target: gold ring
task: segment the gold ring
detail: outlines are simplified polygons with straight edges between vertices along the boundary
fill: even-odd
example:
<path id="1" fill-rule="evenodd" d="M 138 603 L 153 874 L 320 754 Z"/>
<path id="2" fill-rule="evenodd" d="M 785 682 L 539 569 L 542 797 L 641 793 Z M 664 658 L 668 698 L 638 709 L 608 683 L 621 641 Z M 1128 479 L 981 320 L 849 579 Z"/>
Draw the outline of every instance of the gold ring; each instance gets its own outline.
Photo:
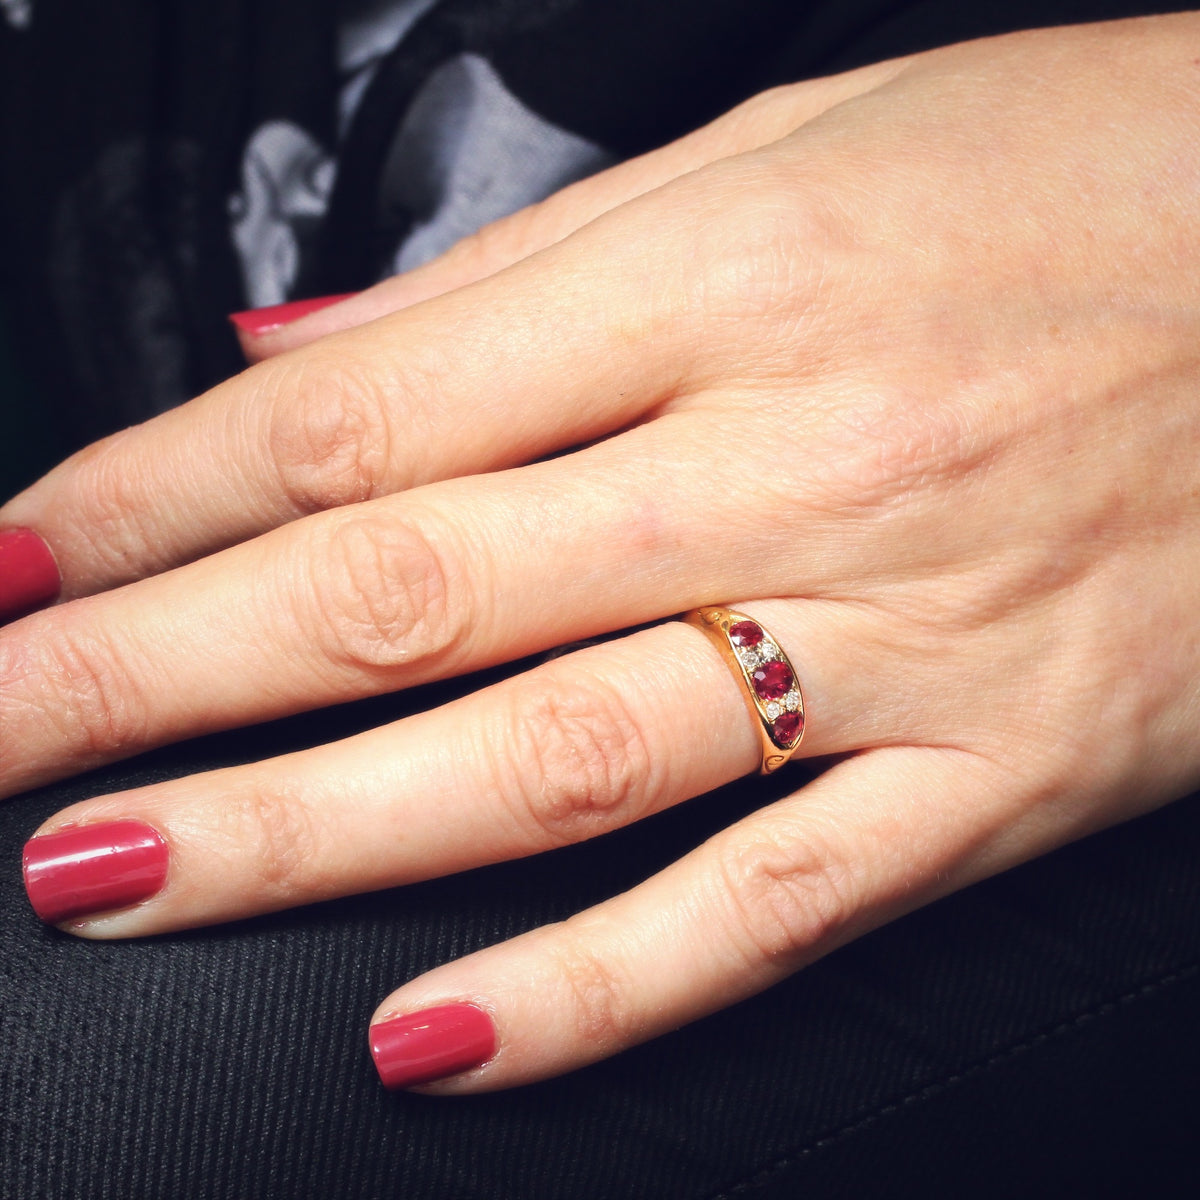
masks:
<path id="1" fill-rule="evenodd" d="M 760 623 L 742 614 L 720 607 L 705 607 L 685 613 L 683 620 L 703 631 L 718 650 L 742 686 L 743 696 L 759 730 L 762 748 L 760 774 L 771 774 L 789 760 L 801 743 L 805 731 L 804 701 L 794 668 L 779 644 Z"/>

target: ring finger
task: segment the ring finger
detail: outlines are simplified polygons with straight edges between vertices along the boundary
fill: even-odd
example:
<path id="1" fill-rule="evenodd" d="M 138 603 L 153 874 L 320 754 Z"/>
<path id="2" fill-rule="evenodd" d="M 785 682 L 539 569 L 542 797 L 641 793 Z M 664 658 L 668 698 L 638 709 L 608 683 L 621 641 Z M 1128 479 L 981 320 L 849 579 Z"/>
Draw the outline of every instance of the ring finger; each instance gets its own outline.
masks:
<path id="1" fill-rule="evenodd" d="M 451 704 L 342 741 L 257 764 L 226 769 L 84 802 L 53 817 L 27 848 L 27 879 L 38 914 L 87 937 L 125 937 L 205 924 L 438 876 L 573 843 L 632 822 L 755 770 L 762 750 L 744 704 L 743 688 L 704 634 L 677 621 L 554 660 Z M 919 706 L 908 706 L 908 721 L 876 701 L 893 666 L 879 652 L 888 639 L 878 614 L 829 602 L 772 601 L 744 606 L 792 656 L 805 685 L 809 728 L 801 752 L 814 756 L 928 735 L 916 726 Z"/>

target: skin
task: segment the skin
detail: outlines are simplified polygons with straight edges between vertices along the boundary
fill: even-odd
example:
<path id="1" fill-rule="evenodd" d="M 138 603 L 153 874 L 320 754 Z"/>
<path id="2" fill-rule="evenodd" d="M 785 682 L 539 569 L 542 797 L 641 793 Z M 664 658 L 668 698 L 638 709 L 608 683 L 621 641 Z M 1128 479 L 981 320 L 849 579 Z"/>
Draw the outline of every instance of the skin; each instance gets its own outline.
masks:
<path id="1" fill-rule="evenodd" d="M 796 662 L 807 698 L 806 755 L 844 755 L 811 785 L 731 826 L 644 884 L 576 916 L 439 967 L 388 996 L 375 1019 L 466 999 L 492 1014 L 500 1048 L 489 1064 L 423 1090 L 456 1094 L 507 1087 L 571 1070 L 759 991 L 850 939 L 952 890 L 1160 805 L 1200 785 L 1200 316 L 1196 232 L 1200 225 L 1200 18 L 1188 15 L 1013 35 L 762 94 L 705 130 L 490 227 L 430 265 L 246 345 L 254 367 L 191 404 L 83 450 L 0 510 L 0 523 L 34 526 L 57 551 L 69 601 L 0 629 L 0 791 L 9 794 L 174 739 L 427 681 L 718 602 L 760 619 Z M 596 835 L 755 770 L 758 746 L 733 675 L 698 631 L 672 622 L 568 655 L 436 710 L 314 750 L 86 801 L 46 824 L 137 817 L 163 832 L 173 855 L 166 889 L 145 904 L 70 926 L 86 938 L 130 937 L 220 921 L 516 857 Z"/>

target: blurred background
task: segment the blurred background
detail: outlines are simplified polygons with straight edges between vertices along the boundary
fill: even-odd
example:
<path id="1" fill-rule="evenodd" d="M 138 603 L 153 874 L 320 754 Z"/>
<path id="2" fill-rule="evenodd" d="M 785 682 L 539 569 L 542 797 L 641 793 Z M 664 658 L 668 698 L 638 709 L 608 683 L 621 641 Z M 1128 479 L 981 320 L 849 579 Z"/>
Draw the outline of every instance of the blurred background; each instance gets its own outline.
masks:
<path id="1" fill-rule="evenodd" d="M 0 295 L 0 502 L 5 500 L 49 469 L 63 454 L 63 442 L 55 430 L 46 406 L 39 403 L 30 379 L 30 370 L 22 363 L 9 318 L 9 295 Z"/>

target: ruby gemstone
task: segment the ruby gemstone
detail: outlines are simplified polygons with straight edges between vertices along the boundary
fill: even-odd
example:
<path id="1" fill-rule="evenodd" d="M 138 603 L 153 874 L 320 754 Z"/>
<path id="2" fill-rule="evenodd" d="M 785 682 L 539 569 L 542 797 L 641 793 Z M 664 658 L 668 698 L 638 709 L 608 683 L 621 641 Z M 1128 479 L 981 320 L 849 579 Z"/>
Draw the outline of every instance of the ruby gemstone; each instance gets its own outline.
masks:
<path id="1" fill-rule="evenodd" d="M 729 629 L 729 637 L 733 644 L 740 647 L 751 647 L 759 645 L 764 637 L 762 628 L 754 622 L 747 620 L 734 623 Z"/>
<path id="2" fill-rule="evenodd" d="M 776 660 L 764 663 L 754 670 L 752 677 L 757 694 L 764 700 L 777 700 L 784 696 L 791 688 L 794 680 L 793 673 L 786 663 Z"/>
<path id="3" fill-rule="evenodd" d="M 800 713 L 790 712 L 785 712 L 778 717 L 773 724 L 772 730 L 774 742 L 785 747 L 791 744 L 797 738 L 803 727 L 803 718 Z"/>

